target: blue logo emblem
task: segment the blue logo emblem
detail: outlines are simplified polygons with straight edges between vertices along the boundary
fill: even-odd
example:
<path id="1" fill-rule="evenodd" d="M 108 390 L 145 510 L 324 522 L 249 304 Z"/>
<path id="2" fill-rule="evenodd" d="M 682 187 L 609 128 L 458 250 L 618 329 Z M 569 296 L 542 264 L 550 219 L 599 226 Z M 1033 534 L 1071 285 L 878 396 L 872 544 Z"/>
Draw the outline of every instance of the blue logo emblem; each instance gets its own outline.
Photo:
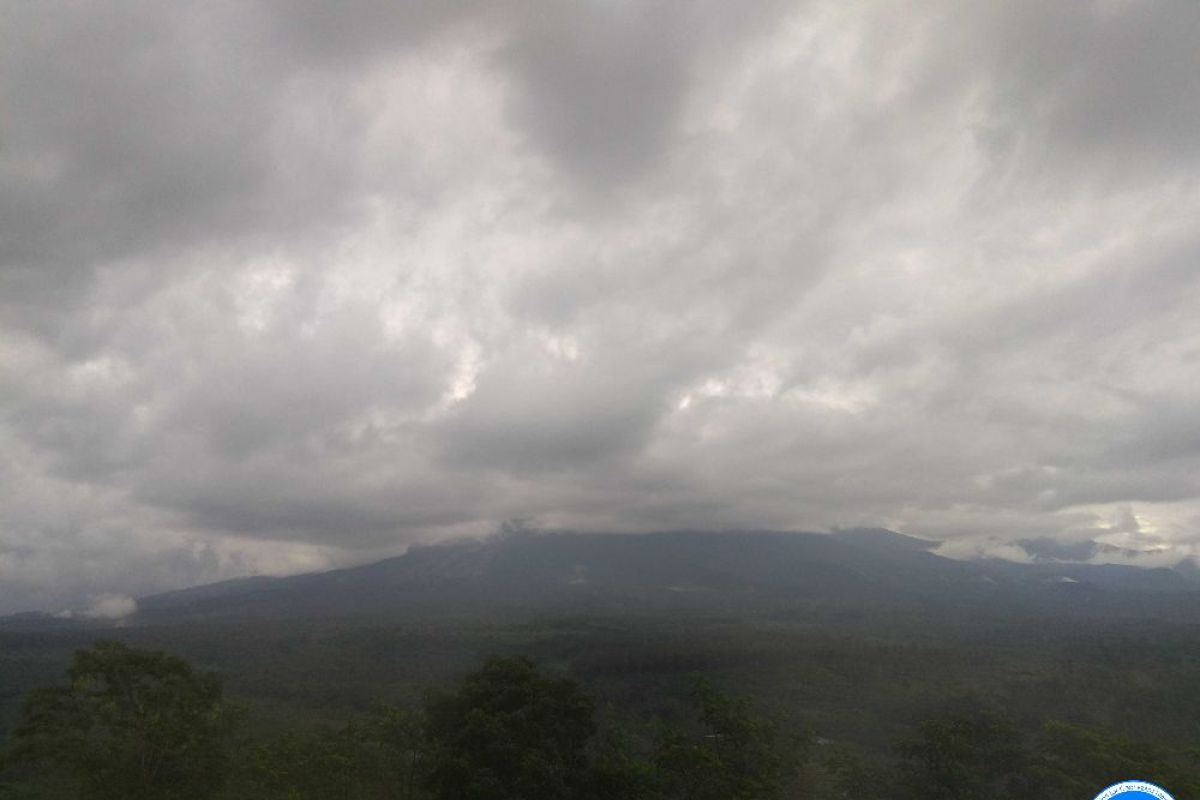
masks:
<path id="1" fill-rule="evenodd" d="M 1093 800 L 1174 800 L 1168 792 L 1154 784 L 1137 780 L 1130 780 L 1115 784 L 1105 789 L 1096 796 Z"/>

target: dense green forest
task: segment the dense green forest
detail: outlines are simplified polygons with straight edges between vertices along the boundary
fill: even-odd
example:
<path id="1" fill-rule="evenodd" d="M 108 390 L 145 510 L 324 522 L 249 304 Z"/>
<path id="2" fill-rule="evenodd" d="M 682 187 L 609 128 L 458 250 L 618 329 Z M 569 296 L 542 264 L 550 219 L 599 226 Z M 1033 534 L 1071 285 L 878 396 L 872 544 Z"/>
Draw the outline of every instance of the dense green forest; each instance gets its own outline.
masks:
<path id="1" fill-rule="evenodd" d="M 618 618 L 551 618 L 520 624 L 459 620 L 434 624 L 301 623 L 129 628 L 100 632 L 76 628 L 0 632 L 0 710 L 8 744 L 0 797 L 453 798 L 512 797 L 979 798 L 1091 796 L 1110 782 L 1133 777 L 1155 780 L 1183 798 L 1200 788 L 1196 722 L 1200 719 L 1200 642 L 1194 627 L 1175 623 L 1059 623 L 997 618 L 964 626 L 873 616 L 824 621 L 629 616 Z M 61 703 L 70 686 L 102 687 L 114 671 L 97 662 L 96 636 L 122 639 L 107 654 L 129 672 L 158 671 L 189 691 L 158 693 L 188 735 L 174 745 L 187 759 L 163 773 L 177 782 L 146 795 L 109 776 L 89 785 L 89 769 L 116 769 L 112 753 L 65 761 L 61 754 L 86 752 Z M 511 719 L 496 719 L 495 697 L 507 697 L 525 728 L 514 733 Z M 86 741 L 116 748 L 120 736 L 94 734 Z M 528 762 L 528 771 L 499 769 Z"/>

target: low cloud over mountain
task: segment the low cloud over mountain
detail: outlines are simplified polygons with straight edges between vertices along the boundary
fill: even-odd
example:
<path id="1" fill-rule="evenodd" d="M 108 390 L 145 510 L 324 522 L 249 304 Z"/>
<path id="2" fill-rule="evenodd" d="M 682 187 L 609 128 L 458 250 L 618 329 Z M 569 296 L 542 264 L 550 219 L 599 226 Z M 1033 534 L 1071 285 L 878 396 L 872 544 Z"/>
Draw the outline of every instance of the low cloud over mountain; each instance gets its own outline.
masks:
<path id="1" fill-rule="evenodd" d="M 358 562 L 516 518 L 592 530 L 880 525 L 946 541 L 946 552 L 978 553 L 1037 539 L 1190 556 L 1200 536 L 1200 111 L 1200 7 L 1183 0 L 860 4 L 817 2 L 634 4 L 615 2 L 250 2 L 234 4 L 35 4 L 0 1 L 7 44 L 0 54 L 0 609 L 83 607 L 100 594 L 138 595 L 253 572 L 285 573 Z"/>

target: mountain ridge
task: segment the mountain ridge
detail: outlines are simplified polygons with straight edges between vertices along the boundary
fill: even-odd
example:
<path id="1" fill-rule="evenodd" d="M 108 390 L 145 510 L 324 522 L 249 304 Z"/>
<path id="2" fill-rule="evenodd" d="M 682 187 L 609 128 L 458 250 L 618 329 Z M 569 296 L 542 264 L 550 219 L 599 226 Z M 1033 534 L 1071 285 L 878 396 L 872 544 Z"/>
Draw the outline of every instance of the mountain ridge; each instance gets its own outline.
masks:
<path id="1" fill-rule="evenodd" d="M 280 578 L 248 578 L 140 598 L 136 622 L 181 618 L 255 618 L 476 615 L 513 613 L 679 611 L 784 611 L 795 609 L 941 608 L 955 605 L 1082 613 L 1090 603 L 1097 613 L 1123 613 L 1123 606 L 1146 608 L 1153 614 L 1171 610 L 1163 598 L 1200 599 L 1200 585 L 1176 571 L 1113 565 L 954 560 L 934 553 L 938 543 L 882 529 L 848 529 L 828 533 L 768 531 L 675 531 L 625 535 L 552 531 L 522 532 L 413 547 L 403 555 L 360 566 Z"/>
<path id="2" fill-rule="evenodd" d="M 956 560 L 937 554 L 938 543 L 880 528 L 853 528 L 824 533 L 777 531 L 673 531 L 639 534 L 586 533 L 565 531 L 509 531 L 490 537 L 414 546 L 402 555 L 363 565 L 286 577 L 241 578 L 138 598 L 138 610 L 118 624 L 147 625 L 191 621 L 237 622 L 300 619 L 511 617 L 563 614 L 686 613 L 744 615 L 859 613 L 902 610 L 920 615 L 990 613 L 1200 618 L 1200 584 L 1194 576 L 1172 569 L 1041 561 L 1018 563 L 996 559 Z"/>

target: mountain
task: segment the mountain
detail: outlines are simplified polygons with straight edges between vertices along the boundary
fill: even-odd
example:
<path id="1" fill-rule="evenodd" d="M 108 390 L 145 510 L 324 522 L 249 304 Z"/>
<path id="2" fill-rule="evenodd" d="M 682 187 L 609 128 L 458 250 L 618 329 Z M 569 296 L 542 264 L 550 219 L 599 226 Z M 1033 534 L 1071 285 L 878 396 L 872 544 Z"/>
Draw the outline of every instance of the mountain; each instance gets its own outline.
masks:
<path id="1" fill-rule="evenodd" d="M 164 623 L 183 620 L 234 621 L 335 618 L 515 617 L 543 614 L 696 613 L 720 615 L 858 613 L 887 610 L 936 615 L 986 613 L 1195 618 L 1200 608 L 1200 583 L 1178 571 L 1109 565 L 952 560 L 935 554 L 935 543 L 881 529 L 852 529 L 829 534 L 756 531 L 710 533 L 685 531 L 635 535 L 564 533 L 511 533 L 490 538 L 411 548 L 405 555 L 364 566 L 284 578 L 250 578 L 141 598 L 137 615 L 125 623 Z"/>

